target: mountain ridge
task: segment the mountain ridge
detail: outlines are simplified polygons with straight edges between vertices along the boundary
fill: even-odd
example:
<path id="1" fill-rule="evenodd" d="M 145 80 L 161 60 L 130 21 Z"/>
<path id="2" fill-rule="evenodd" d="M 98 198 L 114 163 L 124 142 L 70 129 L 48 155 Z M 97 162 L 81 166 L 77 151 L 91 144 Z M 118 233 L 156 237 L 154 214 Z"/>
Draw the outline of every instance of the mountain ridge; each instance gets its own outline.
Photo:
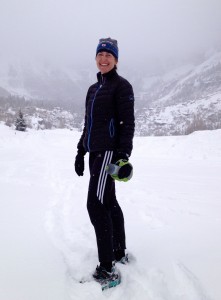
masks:
<path id="1" fill-rule="evenodd" d="M 187 64 L 171 70 L 160 75 L 150 76 L 146 76 L 141 72 L 131 74 L 129 70 L 122 72 L 127 79 L 133 76 L 132 85 L 134 86 L 135 96 L 136 135 L 163 135 L 186 134 L 196 130 L 221 128 L 220 118 L 221 114 L 221 52 L 216 52 L 200 63 L 196 64 Z M 22 64 L 16 63 L 3 66 L 0 73 L 0 97 L 6 98 L 12 95 L 26 98 L 28 106 L 32 105 L 32 100 L 36 100 L 34 105 L 38 108 L 38 101 L 46 102 L 50 102 L 50 106 L 55 107 L 60 106 L 56 113 L 67 110 L 67 113 L 62 113 L 62 116 L 68 115 L 68 120 L 72 119 L 71 124 L 67 125 L 70 129 L 73 125 L 81 129 L 84 110 L 84 100 L 88 86 L 97 79 L 91 69 L 84 69 L 78 70 L 73 67 L 60 69 L 46 64 L 36 67 L 30 64 Z M 40 107 L 35 111 L 40 119 L 46 117 L 47 104 L 43 112 Z M 26 110 L 27 117 L 31 112 Z M 74 116 L 70 119 L 70 112 Z M 65 122 L 59 122 L 64 126 Z"/>

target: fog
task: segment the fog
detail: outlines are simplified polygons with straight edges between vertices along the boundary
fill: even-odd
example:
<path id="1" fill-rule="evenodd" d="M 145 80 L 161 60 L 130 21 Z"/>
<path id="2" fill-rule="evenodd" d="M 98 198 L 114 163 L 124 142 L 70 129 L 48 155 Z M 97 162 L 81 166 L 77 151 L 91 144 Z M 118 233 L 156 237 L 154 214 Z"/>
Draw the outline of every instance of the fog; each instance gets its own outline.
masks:
<path id="1" fill-rule="evenodd" d="M 95 51 L 99 38 L 104 37 L 112 37 L 118 40 L 119 46 L 119 62 L 128 66 L 141 66 L 145 67 L 152 64 L 166 64 L 188 60 L 208 51 L 221 48 L 221 0 L 116 0 L 108 1 L 92 0 L 0 0 L 0 60 L 9 60 L 14 58 L 48 62 L 59 65 L 68 64 L 83 66 L 87 65 L 91 67 L 94 63 Z"/>

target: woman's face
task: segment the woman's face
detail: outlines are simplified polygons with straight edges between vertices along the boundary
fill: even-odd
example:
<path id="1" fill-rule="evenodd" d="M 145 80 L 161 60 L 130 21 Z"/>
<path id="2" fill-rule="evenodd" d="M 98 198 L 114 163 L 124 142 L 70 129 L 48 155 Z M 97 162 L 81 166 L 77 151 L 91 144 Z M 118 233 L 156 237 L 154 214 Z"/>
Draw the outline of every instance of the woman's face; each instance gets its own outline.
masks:
<path id="1" fill-rule="evenodd" d="M 98 68 L 102 74 L 106 73 L 113 69 L 116 64 L 117 64 L 117 60 L 116 59 L 111 53 L 102 51 L 103 52 L 99 52 L 96 57 L 96 63 Z"/>

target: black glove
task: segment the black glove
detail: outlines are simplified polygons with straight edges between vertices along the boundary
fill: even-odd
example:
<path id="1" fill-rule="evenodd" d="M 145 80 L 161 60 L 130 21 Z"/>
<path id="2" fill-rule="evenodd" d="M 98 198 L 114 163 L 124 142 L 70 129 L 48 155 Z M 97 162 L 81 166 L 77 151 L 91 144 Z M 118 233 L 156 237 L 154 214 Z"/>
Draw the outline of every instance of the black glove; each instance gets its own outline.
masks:
<path id="1" fill-rule="evenodd" d="M 117 152 L 116 155 L 116 162 L 121 159 L 128 161 L 129 157 L 129 155 L 127 153 L 123 152 Z"/>
<path id="2" fill-rule="evenodd" d="M 75 161 L 75 172 L 76 172 L 78 176 L 83 176 L 84 170 L 84 155 L 82 153 L 78 153 L 76 156 Z"/>

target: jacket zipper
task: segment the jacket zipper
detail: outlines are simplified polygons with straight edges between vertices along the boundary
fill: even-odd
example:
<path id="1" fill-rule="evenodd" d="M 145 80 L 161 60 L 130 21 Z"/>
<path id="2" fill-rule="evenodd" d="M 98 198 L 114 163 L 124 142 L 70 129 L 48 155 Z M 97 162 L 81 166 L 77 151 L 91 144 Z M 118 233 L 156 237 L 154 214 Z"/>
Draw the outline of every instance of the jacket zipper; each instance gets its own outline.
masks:
<path id="1" fill-rule="evenodd" d="M 113 138 L 115 134 L 114 119 L 112 118 L 109 124 L 109 133 L 111 138 Z"/>
<path id="2" fill-rule="evenodd" d="M 94 103 L 98 92 L 102 87 L 104 83 L 104 79 L 102 77 L 102 84 L 100 84 L 96 91 L 93 99 L 92 102 L 90 114 L 90 125 L 88 135 L 87 146 L 89 153 L 90 151 L 90 137 L 92 128 L 93 118 L 93 113 Z"/>

